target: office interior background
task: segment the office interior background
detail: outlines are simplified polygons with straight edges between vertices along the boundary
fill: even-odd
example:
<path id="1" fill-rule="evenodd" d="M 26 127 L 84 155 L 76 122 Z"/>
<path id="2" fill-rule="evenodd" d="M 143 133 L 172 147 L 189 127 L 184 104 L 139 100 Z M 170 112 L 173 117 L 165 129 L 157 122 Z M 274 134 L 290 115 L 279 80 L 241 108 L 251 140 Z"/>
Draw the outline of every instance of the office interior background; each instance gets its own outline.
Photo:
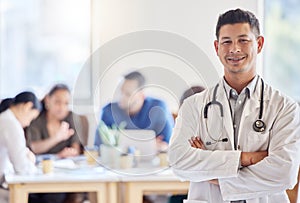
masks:
<path id="1" fill-rule="evenodd" d="M 146 89 L 147 94 L 160 98 L 166 101 L 172 112 L 177 112 L 179 99 L 184 90 L 191 85 L 202 85 L 206 87 L 213 85 L 222 75 L 222 67 L 214 51 L 213 42 L 215 38 L 215 26 L 219 14 L 230 8 L 240 8 L 252 11 L 258 16 L 261 24 L 262 33 L 265 37 L 265 45 L 259 60 L 258 73 L 264 77 L 265 81 L 300 102 L 300 70 L 298 62 L 300 55 L 300 13 L 300 0 L 228 0 L 224 1 L 214 0 L 206 1 L 192 0 L 188 1 L 170 0 L 159 1 L 135 0 L 128 1 L 112 0 L 0 0 L 0 98 L 12 97 L 22 90 L 33 90 L 41 99 L 52 85 L 59 82 L 69 85 L 73 93 L 73 101 L 71 107 L 76 113 L 89 115 L 90 125 L 90 131 L 89 142 L 92 143 L 96 125 L 98 121 L 99 109 L 108 102 L 115 99 L 118 91 L 118 83 L 123 75 L 131 70 L 139 70 L 145 74 L 149 85 Z"/>

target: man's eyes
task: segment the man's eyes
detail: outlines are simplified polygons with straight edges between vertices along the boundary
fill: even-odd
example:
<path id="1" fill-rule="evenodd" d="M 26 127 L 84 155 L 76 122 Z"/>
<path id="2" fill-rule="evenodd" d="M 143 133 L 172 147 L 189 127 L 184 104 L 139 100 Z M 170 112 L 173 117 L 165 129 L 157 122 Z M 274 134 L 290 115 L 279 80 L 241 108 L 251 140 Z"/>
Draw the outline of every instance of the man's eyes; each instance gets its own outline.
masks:
<path id="1" fill-rule="evenodd" d="M 223 41 L 220 43 L 226 45 L 224 44 L 229 44 L 233 41 L 227 40 L 225 41 Z"/>
<path id="2" fill-rule="evenodd" d="M 248 39 L 239 39 L 238 42 L 244 44 L 248 43 L 249 42 L 251 41 Z M 222 41 L 221 44 L 224 45 L 228 45 L 232 43 L 232 41 L 230 40 L 224 40 L 226 41 Z"/>
<path id="3" fill-rule="evenodd" d="M 248 39 L 240 39 L 239 41 L 242 43 L 247 43 L 251 41 Z"/>

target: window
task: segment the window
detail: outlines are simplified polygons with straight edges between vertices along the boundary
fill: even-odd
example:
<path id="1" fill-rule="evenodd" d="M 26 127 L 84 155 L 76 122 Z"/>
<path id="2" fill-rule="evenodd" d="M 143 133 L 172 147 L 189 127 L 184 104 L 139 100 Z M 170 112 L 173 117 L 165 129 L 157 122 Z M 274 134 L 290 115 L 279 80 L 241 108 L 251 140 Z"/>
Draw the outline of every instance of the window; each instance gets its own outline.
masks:
<path id="1" fill-rule="evenodd" d="M 300 77 L 300 67 L 299 63 L 300 53 L 300 13 L 299 14 L 300 6 L 300 1 L 296 0 L 265 0 L 265 65 L 264 76 L 269 83 L 291 97 L 300 102 L 300 87 L 299 83 Z"/>
<path id="2" fill-rule="evenodd" d="M 72 87 L 85 61 L 90 56 L 90 23 L 91 25 L 90 1 L 85 0 L 0 0 L 0 20 L 0 24 L 1 28 L 0 33 L 0 98 L 9 97 L 13 96 L 19 92 L 29 88 L 34 91 L 41 97 L 54 83 L 63 82 Z"/>

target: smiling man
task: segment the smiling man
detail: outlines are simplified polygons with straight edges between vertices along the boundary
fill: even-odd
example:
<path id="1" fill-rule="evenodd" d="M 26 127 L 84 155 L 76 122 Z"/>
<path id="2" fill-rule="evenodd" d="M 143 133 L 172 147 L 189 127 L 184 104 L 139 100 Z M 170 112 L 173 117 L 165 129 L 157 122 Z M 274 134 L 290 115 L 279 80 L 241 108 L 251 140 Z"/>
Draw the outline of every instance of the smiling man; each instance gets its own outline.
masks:
<path id="1" fill-rule="evenodd" d="M 169 157 L 174 173 L 183 179 L 191 182 L 188 197 L 185 203 L 230 203 L 234 202 L 245 203 L 289 203 L 285 190 L 294 186 L 296 182 L 299 167 L 300 147 L 299 141 L 300 137 L 300 110 L 297 103 L 265 83 L 256 72 L 257 55 L 263 50 L 264 39 L 260 34 L 259 23 L 255 15 L 248 11 L 237 9 L 230 10 L 219 16 L 216 31 L 215 50 L 224 68 L 224 76 L 215 86 L 185 100 L 179 112 L 170 142 Z"/>

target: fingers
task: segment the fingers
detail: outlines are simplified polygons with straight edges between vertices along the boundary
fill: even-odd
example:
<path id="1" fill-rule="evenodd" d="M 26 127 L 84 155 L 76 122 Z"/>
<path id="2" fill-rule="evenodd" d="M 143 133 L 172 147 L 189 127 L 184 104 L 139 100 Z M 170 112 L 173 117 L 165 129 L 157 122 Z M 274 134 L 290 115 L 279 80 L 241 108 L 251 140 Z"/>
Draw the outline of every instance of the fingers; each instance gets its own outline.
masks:
<path id="1" fill-rule="evenodd" d="M 76 132 L 72 129 L 69 129 L 68 133 L 69 135 L 70 136 L 74 134 Z"/>
<path id="2" fill-rule="evenodd" d="M 191 146 L 195 148 L 203 149 L 204 150 L 206 149 L 205 146 L 199 137 L 198 137 L 192 136 L 194 137 L 190 137 L 192 138 L 188 140 Z"/>
<path id="3" fill-rule="evenodd" d="M 61 123 L 61 127 L 60 125 L 61 129 L 69 129 L 69 123 L 65 122 L 67 121 L 62 121 Z"/>
<path id="4" fill-rule="evenodd" d="M 188 139 L 189 142 L 191 146 L 192 147 L 196 148 L 196 147 L 191 139 Z"/>

